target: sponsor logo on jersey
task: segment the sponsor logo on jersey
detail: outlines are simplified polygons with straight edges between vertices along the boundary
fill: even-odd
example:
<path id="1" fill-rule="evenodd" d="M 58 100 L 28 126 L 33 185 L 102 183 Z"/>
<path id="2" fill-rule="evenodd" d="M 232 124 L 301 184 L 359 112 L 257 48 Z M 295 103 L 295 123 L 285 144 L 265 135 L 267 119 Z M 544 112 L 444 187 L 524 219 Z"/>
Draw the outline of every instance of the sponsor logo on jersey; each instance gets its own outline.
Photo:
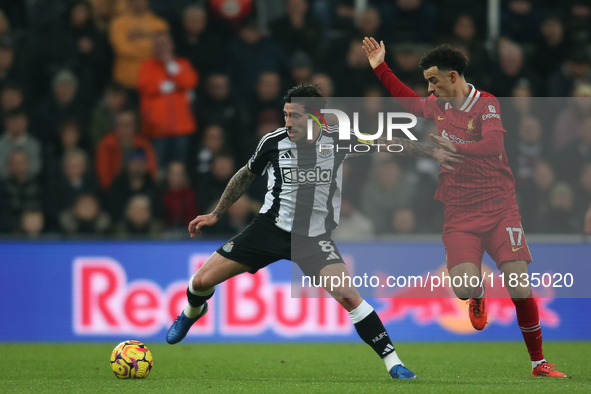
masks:
<path id="1" fill-rule="evenodd" d="M 443 130 L 441 136 L 455 143 L 466 144 L 476 142 L 474 141 L 468 141 L 455 136 L 456 135 L 451 134 L 451 135 L 445 130 Z"/>
<path id="2" fill-rule="evenodd" d="M 492 105 L 488 105 L 488 109 L 490 113 L 496 113 L 496 108 Z"/>
<path id="3" fill-rule="evenodd" d="M 500 120 L 500 115 L 495 113 L 490 113 L 488 114 L 482 115 L 482 119 L 483 121 L 490 118 L 496 118 Z"/>
<path id="4" fill-rule="evenodd" d="M 292 185 L 309 183 L 324 184 L 330 183 L 332 178 L 332 169 L 323 169 L 319 167 L 316 167 L 308 169 L 301 169 L 297 167 L 290 167 L 288 168 L 282 168 L 282 175 L 283 183 Z"/>

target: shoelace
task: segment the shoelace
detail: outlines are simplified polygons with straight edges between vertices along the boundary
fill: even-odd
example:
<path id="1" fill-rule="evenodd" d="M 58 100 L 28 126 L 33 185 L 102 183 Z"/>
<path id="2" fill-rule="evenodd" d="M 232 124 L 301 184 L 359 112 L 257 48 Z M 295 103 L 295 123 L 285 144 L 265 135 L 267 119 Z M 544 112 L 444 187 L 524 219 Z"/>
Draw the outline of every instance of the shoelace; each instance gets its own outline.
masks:
<path id="1" fill-rule="evenodd" d="M 551 367 L 555 367 L 555 364 L 551 363 L 541 363 L 535 368 L 543 368 L 551 370 L 556 372 L 558 372 Z"/>
<path id="2" fill-rule="evenodd" d="M 475 315 L 479 315 L 481 313 L 480 310 L 481 303 L 480 300 L 472 299 L 471 300 L 467 302 Z"/>

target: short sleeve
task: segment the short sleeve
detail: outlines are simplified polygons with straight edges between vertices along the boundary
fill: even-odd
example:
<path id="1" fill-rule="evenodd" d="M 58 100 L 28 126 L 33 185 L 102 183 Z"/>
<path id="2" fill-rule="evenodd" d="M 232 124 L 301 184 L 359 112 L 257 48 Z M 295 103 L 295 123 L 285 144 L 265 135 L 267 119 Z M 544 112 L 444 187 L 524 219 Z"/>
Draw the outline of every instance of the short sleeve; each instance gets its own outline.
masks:
<path id="1" fill-rule="evenodd" d="M 271 145 L 273 144 L 272 139 L 268 138 L 268 135 L 262 138 L 257 146 L 255 151 L 249 160 L 247 164 L 249 170 L 256 175 L 261 176 L 265 173 L 266 168 L 270 161 L 271 153 L 273 149 Z"/>

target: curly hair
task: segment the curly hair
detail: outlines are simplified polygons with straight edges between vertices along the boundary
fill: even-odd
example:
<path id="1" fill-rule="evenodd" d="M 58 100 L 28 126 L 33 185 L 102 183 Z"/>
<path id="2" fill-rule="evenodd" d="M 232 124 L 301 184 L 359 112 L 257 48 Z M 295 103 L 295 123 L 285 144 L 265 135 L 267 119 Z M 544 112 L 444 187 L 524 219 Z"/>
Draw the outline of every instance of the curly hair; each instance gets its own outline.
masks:
<path id="1" fill-rule="evenodd" d="M 444 44 L 436 47 L 424 53 L 419 62 L 419 66 L 425 70 L 435 66 L 440 70 L 452 71 L 456 71 L 461 75 L 463 75 L 468 62 L 467 58 L 463 53 L 449 45 Z"/>

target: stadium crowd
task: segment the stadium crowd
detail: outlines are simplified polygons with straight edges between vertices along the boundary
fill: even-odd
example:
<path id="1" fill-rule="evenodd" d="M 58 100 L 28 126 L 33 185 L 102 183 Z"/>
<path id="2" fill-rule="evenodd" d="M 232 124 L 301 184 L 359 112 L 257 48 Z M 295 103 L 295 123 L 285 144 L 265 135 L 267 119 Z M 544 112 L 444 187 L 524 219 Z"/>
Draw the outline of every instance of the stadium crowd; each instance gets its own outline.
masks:
<path id="1" fill-rule="evenodd" d="M 282 98 L 286 89 L 300 82 L 319 84 L 326 97 L 388 97 L 369 65 L 360 43 L 364 36 L 373 36 L 387 44 L 387 61 L 399 78 L 424 98 L 428 95 L 426 82 L 417 64 L 422 51 L 444 41 L 464 51 L 471 61 L 465 76 L 468 82 L 501 98 L 507 154 L 516 179 L 517 194 L 526 233 L 582 233 L 591 198 L 591 0 L 511 0 L 502 2 L 501 38 L 494 43 L 486 42 L 486 2 L 465 0 L 285 0 L 0 0 L 0 233 L 27 237 L 56 236 L 174 237 L 181 233 L 197 214 L 210 211 L 234 173 L 245 164 L 261 136 L 283 125 Z M 375 154 L 346 161 L 341 223 L 335 239 L 358 239 L 376 234 L 441 233 L 443 206 L 432 198 L 437 187 L 438 164 L 430 160 Z M 258 179 L 221 222 L 206 233 L 221 238 L 242 230 L 261 206 L 266 187 L 265 179 Z M 435 126 L 425 122 L 413 129 L 426 144 Z"/>

